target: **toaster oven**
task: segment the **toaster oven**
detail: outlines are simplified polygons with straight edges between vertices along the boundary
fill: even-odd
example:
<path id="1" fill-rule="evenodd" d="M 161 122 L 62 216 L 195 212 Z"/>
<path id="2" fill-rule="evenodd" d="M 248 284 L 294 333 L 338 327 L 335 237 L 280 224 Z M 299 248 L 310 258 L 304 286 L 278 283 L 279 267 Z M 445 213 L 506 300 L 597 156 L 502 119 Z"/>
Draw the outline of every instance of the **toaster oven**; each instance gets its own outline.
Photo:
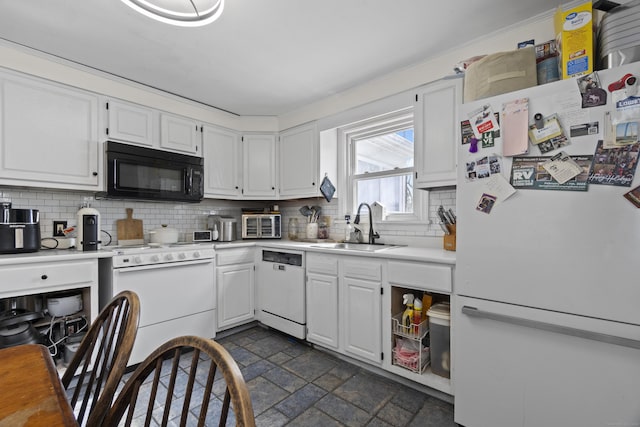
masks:
<path id="1" fill-rule="evenodd" d="M 281 238 L 281 214 L 259 214 L 251 213 L 242 215 L 242 239 L 277 239 Z"/>

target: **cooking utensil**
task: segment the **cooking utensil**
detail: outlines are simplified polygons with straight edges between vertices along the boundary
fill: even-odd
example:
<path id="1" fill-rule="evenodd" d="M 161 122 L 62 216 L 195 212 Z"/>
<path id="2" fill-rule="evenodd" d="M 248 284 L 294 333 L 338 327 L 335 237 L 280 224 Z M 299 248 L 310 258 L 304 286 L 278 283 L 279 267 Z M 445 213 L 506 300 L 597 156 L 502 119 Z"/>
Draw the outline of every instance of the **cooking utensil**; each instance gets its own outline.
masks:
<path id="1" fill-rule="evenodd" d="M 303 216 L 309 216 L 312 214 L 311 209 L 309 206 L 304 206 L 300 208 L 299 211 Z"/>
<path id="2" fill-rule="evenodd" d="M 118 244 L 123 246 L 130 245 L 139 245 L 144 243 L 143 225 L 143 221 L 139 219 L 132 219 L 133 212 L 133 208 L 126 208 L 127 219 L 117 220 L 117 234 Z"/>

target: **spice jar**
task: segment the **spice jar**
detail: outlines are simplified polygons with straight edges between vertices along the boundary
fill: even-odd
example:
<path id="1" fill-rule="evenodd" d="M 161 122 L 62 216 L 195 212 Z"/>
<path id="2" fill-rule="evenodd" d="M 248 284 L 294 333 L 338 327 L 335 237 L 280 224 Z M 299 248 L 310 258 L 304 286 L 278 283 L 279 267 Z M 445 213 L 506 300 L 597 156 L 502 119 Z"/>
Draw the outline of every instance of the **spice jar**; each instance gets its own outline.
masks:
<path id="1" fill-rule="evenodd" d="M 290 218 L 288 224 L 288 236 L 289 240 L 297 240 L 298 238 L 299 224 L 298 218 Z"/>
<path id="2" fill-rule="evenodd" d="M 327 222 L 325 220 L 321 220 L 318 224 L 318 239 L 328 239 L 329 235 L 329 230 Z"/>

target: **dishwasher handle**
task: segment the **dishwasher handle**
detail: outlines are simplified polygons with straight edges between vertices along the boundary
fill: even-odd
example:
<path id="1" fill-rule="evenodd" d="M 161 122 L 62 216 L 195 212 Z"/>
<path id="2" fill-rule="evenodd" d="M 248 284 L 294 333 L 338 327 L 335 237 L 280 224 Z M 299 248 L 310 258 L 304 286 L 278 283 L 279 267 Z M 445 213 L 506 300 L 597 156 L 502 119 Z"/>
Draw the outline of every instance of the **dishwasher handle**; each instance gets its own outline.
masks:
<path id="1" fill-rule="evenodd" d="M 282 264 L 273 264 L 273 270 L 280 271 L 285 271 L 286 273 L 286 265 Z"/>
<path id="2" fill-rule="evenodd" d="M 592 331 L 565 326 L 513 316 L 482 310 L 475 307 L 463 306 L 462 313 L 472 317 L 488 319 L 521 326 L 582 338 L 636 349 L 640 349 L 640 341 Z"/>

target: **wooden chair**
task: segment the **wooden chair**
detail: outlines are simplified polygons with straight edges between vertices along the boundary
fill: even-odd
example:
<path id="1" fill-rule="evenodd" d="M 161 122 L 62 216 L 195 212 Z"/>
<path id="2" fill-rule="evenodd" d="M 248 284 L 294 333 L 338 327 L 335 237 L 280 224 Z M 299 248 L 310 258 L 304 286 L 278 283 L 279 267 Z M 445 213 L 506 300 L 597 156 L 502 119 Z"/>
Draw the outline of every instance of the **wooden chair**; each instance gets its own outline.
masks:
<path id="1" fill-rule="evenodd" d="M 125 371 L 134 343 L 137 332 L 140 309 L 139 297 L 133 291 L 123 291 L 114 297 L 91 324 L 75 355 L 69 364 L 61 380 L 65 389 L 75 387 L 69 400 L 80 425 L 83 425 L 86 417 L 86 425 L 93 426 L 99 425 L 110 406 L 119 383 Z M 77 381 L 71 384 L 75 377 Z"/>
<path id="2" fill-rule="evenodd" d="M 182 336 L 170 340 L 158 348 L 140 364 L 127 381 L 105 417 L 103 426 L 136 425 L 150 425 L 152 417 L 163 426 L 170 424 L 184 426 L 199 425 L 214 425 L 212 418 L 217 419 L 220 426 L 226 426 L 231 402 L 236 425 L 243 427 L 255 427 L 255 421 L 249 393 L 241 373 L 236 363 L 227 351 L 219 344 L 212 340 L 194 336 Z M 122 420 L 126 410 L 126 420 Z"/>

